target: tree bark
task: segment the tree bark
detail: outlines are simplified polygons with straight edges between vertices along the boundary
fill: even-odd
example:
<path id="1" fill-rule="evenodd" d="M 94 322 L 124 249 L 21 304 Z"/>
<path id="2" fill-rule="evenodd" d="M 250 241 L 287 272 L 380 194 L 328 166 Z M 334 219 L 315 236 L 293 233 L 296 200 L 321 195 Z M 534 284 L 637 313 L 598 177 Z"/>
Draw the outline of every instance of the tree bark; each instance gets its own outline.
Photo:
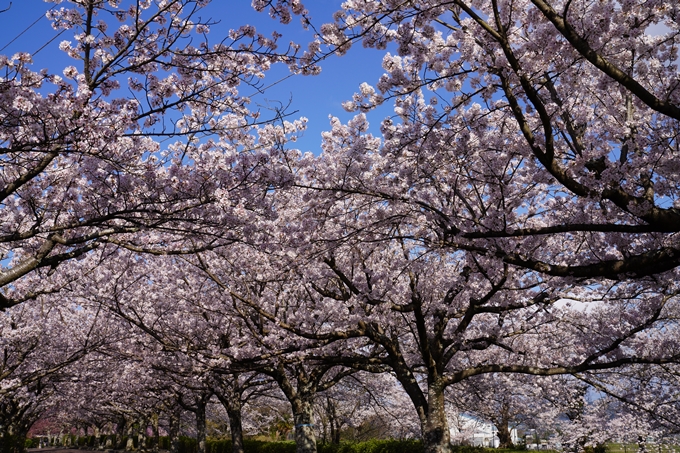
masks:
<path id="1" fill-rule="evenodd" d="M 0 453 L 23 453 L 26 451 L 25 444 L 28 432 L 28 429 L 24 429 L 20 426 L 10 425 L 1 431 L 0 432 Z"/>
<path id="2" fill-rule="evenodd" d="M 196 418 L 197 440 L 197 453 L 206 453 L 206 413 L 207 399 L 206 395 L 202 395 L 196 399 L 196 410 L 195 414 Z"/>
<path id="3" fill-rule="evenodd" d="M 501 424 L 497 427 L 497 435 L 499 439 L 499 448 L 513 448 L 514 446 L 513 441 L 512 443 L 511 435 L 509 427 L 507 423 Z"/>
<path id="4" fill-rule="evenodd" d="M 125 447 L 125 451 L 130 451 L 134 450 L 134 429 L 133 425 L 128 426 L 127 435 L 127 441 Z"/>
<path id="5" fill-rule="evenodd" d="M 293 411 L 295 426 L 296 453 L 317 453 L 313 419 L 313 407 L 311 398 L 299 398 L 293 404 Z"/>
<path id="6" fill-rule="evenodd" d="M 331 398 L 327 397 L 326 400 L 326 414 L 330 431 L 330 442 L 336 445 L 340 443 L 340 433 L 342 424 L 337 414 L 337 406 L 335 402 Z"/>
<path id="7" fill-rule="evenodd" d="M 511 418 L 511 404 L 508 399 L 503 399 L 499 412 L 496 417 L 491 420 L 495 425 L 497 429 L 497 435 L 499 439 L 499 448 L 515 448 L 512 439 L 510 427 Z"/>
<path id="8" fill-rule="evenodd" d="M 233 389 L 227 389 L 223 387 L 222 391 L 218 392 L 215 392 L 215 394 L 227 412 L 230 428 L 232 440 L 232 453 L 244 453 L 242 419 L 242 407 L 241 394 Z"/>
<path id="9" fill-rule="evenodd" d="M 180 417 L 179 408 L 175 408 L 170 414 L 169 426 L 170 448 L 170 453 L 178 453 L 179 447 L 179 433 Z"/>
<path id="10" fill-rule="evenodd" d="M 228 414 L 232 441 L 232 453 L 244 453 L 243 435 L 241 405 L 240 399 L 236 399 L 234 402 L 234 406 L 238 406 L 227 410 Z"/>
<path id="11" fill-rule="evenodd" d="M 154 413 L 152 417 L 153 440 L 152 447 L 152 453 L 158 453 L 159 449 L 160 436 L 159 429 L 159 413 Z"/>
<path id="12" fill-rule="evenodd" d="M 506 419 L 502 419 L 500 423 L 498 423 L 497 428 L 497 435 L 499 439 L 499 448 L 513 448 L 514 446 L 511 436 L 511 432 L 509 426 L 509 421 Z"/>
<path id="13" fill-rule="evenodd" d="M 126 428 L 127 420 L 123 417 L 121 417 L 117 420 L 115 430 L 116 434 L 114 438 L 113 447 L 115 449 L 123 449 L 124 447 L 123 441 L 125 437 Z"/>
<path id="14" fill-rule="evenodd" d="M 330 420 L 331 439 L 331 443 L 338 445 L 340 444 L 341 436 L 340 438 L 341 431 L 340 422 L 336 419 L 338 418 L 334 418 Z"/>
<path id="15" fill-rule="evenodd" d="M 430 384 L 428 390 L 428 406 L 425 421 L 421 426 L 425 453 L 451 453 L 450 434 L 446 417 L 445 409 L 444 388 L 435 384 Z"/>

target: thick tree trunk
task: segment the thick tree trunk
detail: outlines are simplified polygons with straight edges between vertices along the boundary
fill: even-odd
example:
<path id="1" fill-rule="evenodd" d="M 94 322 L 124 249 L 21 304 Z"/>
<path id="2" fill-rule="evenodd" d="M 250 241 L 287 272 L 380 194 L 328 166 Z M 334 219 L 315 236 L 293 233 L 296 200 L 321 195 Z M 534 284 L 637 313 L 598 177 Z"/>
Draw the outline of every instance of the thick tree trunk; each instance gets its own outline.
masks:
<path id="1" fill-rule="evenodd" d="M 170 414 L 169 426 L 170 448 L 170 453 L 178 453 L 179 449 L 179 438 L 180 416 L 179 409 L 174 409 Z"/>
<path id="2" fill-rule="evenodd" d="M 204 396 L 200 396 L 202 397 L 196 399 L 196 410 L 195 414 L 196 418 L 197 440 L 197 453 L 206 453 L 206 414 L 207 398 Z"/>
<path id="3" fill-rule="evenodd" d="M 430 385 L 428 391 L 428 408 L 425 420 L 421 426 L 424 448 L 424 453 L 451 453 L 450 434 L 447 420 L 445 410 L 444 389 L 437 385 Z"/>
<path id="4" fill-rule="evenodd" d="M 139 451 L 146 451 L 146 425 L 141 423 L 140 422 L 140 427 L 137 434 L 137 447 Z"/>
<path id="5" fill-rule="evenodd" d="M 293 405 L 295 429 L 296 453 L 317 453 L 313 419 L 313 408 L 311 398 L 307 399 L 300 398 Z"/>
<path id="6" fill-rule="evenodd" d="M 648 453 L 647 445 L 646 440 L 643 436 L 638 436 L 637 442 L 638 446 L 638 453 Z"/>
<path id="7" fill-rule="evenodd" d="M 229 387 L 222 386 L 221 391 L 215 392 L 215 394 L 227 412 L 229 420 L 232 442 L 232 453 L 244 453 L 242 419 L 242 392 L 230 385 Z M 237 375 L 233 379 L 238 380 Z"/>
<path id="8" fill-rule="evenodd" d="M 336 444 L 340 444 L 340 439 L 341 423 L 339 418 L 337 414 L 337 408 L 335 403 L 332 399 L 328 398 L 326 400 L 326 413 L 330 430 L 331 443 Z"/>
<path id="9" fill-rule="evenodd" d="M 159 449 L 160 436 L 159 429 L 159 415 L 155 412 L 152 417 L 152 428 L 153 432 L 152 451 L 154 453 L 158 453 Z"/>
<path id="10" fill-rule="evenodd" d="M 28 430 L 11 424 L 0 432 L 0 453 L 23 453 L 26 451 L 25 446 Z"/>
<path id="11" fill-rule="evenodd" d="M 127 435 L 127 442 L 125 446 L 125 451 L 130 451 L 134 450 L 134 431 L 133 426 L 129 426 L 128 428 Z"/>
<path id="12" fill-rule="evenodd" d="M 331 420 L 330 424 L 331 430 L 331 442 L 334 444 L 339 445 L 341 438 L 340 440 L 341 429 L 337 420 Z"/>
<path id="13" fill-rule="evenodd" d="M 114 439 L 113 448 L 119 450 L 124 448 L 123 441 L 125 436 L 126 428 L 127 423 L 124 417 L 122 417 L 117 420 L 115 431 L 116 431 L 116 435 Z"/>
<path id="14" fill-rule="evenodd" d="M 511 436 L 511 432 L 509 428 L 509 424 L 507 420 L 502 420 L 502 422 L 498 424 L 497 429 L 497 433 L 499 440 L 499 448 L 513 448 L 514 446 Z"/>
<path id="15" fill-rule="evenodd" d="M 232 441 L 232 453 L 244 453 L 243 436 L 241 405 L 240 399 L 234 399 L 231 406 L 227 411 L 229 419 Z"/>
<path id="16" fill-rule="evenodd" d="M 317 420 L 320 430 L 321 442 L 325 444 L 329 442 L 329 434 L 328 436 L 329 429 L 329 425 L 330 423 L 328 421 L 325 417 L 320 420 Z"/>
<path id="17" fill-rule="evenodd" d="M 511 418 L 511 405 L 508 397 L 503 399 L 500 409 L 495 417 L 491 420 L 497 428 L 497 435 L 499 439 L 499 448 L 513 448 L 514 446 L 512 439 L 510 427 Z"/>
<path id="18" fill-rule="evenodd" d="M 503 425 L 496 427 L 498 428 L 497 435 L 499 439 L 499 448 L 513 448 L 514 446 L 511 437 L 510 431 L 507 425 Z"/>

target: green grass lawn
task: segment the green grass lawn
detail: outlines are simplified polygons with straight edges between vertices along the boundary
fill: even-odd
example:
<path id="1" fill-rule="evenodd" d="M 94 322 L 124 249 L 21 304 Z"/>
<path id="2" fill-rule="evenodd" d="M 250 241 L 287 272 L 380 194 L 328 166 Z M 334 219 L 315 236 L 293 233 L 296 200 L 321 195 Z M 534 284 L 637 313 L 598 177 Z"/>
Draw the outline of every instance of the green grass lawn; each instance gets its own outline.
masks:
<path id="1" fill-rule="evenodd" d="M 638 444 L 633 444 L 611 443 L 607 445 L 607 453 L 637 453 L 638 449 Z M 676 445 L 661 445 L 647 444 L 647 451 L 650 453 L 680 453 L 680 446 Z"/>

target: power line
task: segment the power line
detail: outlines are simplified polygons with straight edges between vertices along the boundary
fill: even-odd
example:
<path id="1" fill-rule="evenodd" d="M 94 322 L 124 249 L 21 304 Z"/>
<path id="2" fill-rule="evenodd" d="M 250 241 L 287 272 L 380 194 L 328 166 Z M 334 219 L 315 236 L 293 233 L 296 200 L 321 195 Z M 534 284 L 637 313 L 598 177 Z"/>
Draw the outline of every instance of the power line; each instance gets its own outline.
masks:
<path id="1" fill-rule="evenodd" d="M 32 23 L 22 31 L 10 41 L 3 47 L 0 50 L 0 52 L 2 52 L 36 24 L 43 18 L 45 17 L 45 14 L 43 13 Z M 56 37 L 50 40 L 47 44 L 39 49 L 40 50 L 56 38 Z M 56 5 L 54 5 L 47 11 L 50 11 L 55 8 Z M 11 6 L 11 1 L 10 3 L 10 8 Z"/>
<path id="2" fill-rule="evenodd" d="M 35 55 L 42 50 L 48 45 L 61 35 L 67 29 L 62 29 L 61 31 L 49 40 L 37 50 L 31 55 Z"/>

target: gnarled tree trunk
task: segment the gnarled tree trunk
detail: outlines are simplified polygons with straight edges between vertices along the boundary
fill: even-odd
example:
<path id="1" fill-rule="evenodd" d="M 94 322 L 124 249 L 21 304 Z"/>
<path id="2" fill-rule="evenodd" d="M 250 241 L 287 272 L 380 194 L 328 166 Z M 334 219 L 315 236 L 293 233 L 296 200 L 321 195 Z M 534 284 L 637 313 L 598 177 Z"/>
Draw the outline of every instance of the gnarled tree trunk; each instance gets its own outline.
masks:
<path id="1" fill-rule="evenodd" d="M 242 405 L 241 396 L 238 392 L 228 390 L 223 388 L 223 391 L 215 393 L 218 398 L 227 412 L 230 428 L 232 440 L 232 453 L 244 453 L 242 419 Z"/>
<path id="2" fill-rule="evenodd" d="M 296 453 L 317 453 L 316 440 L 314 429 L 312 397 L 299 397 L 292 402 L 295 427 Z"/>
<path id="3" fill-rule="evenodd" d="M 241 401 L 239 400 L 235 402 L 239 407 L 236 409 L 228 410 L 228 414 L 231 434 L 232 440 L 232 453 L 244 453 L 243 434 L 242 422 L 241 405 Z"/>
<path id="4" fill-rule="evenodd" d="M 206 453 L 206 408 L 208 399 L 206 395 L 202 395 L 196 399 L 196 408 L 195 415 L 196 419 L 197 439 L 197 453 Z"/>
<path id="5" fill-rule="evenodd" d="M 444 389 L 440 386 L 435 384 L 430 384 L 428 390 L 428 403 L 424 423 L 421 423 L 421 427 L 425 453 L 451 453 L 450 434 L 445 409 Z"/>
<path id="6" fill-rule="evenodd" d="M 504 419 L 504 422 L 498 424 L 497 429 L 497 435 L 499 439 L 499 448 L 513 448 L 514 446 L 512 441 L 511 432 L 508 421 Z"/>
<path id="7" fill-rule="evenodd" d="M 160 436 L 159 429 L 159 414 L 155 412 L 152 416 L 152 428 L 153 432 L 152 451 L 154 453 L 158 453 L 159 449 Z"/>
<path id="8" fill-rule="evenodd" d="M 170 412 L 169 426 L 170 448 L 170 453 L 178 453 L 179 449 L 179 439 L 180 417 L 180 412 L 179 408 L 176 408 Z"/>

